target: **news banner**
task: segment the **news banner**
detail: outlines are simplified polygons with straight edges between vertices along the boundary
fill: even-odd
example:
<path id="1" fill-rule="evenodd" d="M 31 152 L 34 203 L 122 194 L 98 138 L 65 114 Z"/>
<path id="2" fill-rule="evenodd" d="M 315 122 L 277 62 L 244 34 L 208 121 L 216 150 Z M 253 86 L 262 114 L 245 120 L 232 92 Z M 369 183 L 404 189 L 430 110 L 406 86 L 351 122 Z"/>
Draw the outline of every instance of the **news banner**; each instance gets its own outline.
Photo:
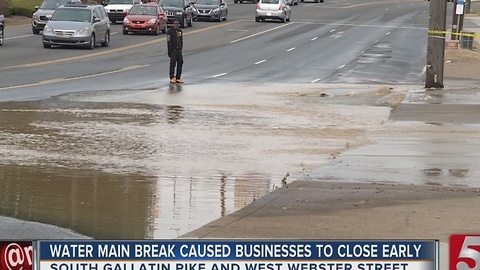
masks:
<path id="1" fill-rule="evenodd" d="M 0 270 L 430 270 L 439 270 L 439 240 L 260 240 L 216 240 L 162 240 L 128 241 L 72 240 L 0 241 Z M 480 270 L 480 235 L 452 235 L 450 239 L 449 251 L 449 268 L 457 270 Z"/>

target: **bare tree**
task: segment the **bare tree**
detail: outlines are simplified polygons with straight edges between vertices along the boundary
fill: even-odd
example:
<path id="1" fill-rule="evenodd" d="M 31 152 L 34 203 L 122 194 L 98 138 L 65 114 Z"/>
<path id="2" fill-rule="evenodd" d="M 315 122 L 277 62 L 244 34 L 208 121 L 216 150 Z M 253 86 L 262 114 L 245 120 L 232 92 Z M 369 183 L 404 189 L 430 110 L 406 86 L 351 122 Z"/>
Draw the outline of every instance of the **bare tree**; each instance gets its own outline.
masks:
<path id="1" fill-rule="evenodd" d="M 0 14 L 2 14 L 7 15 L 8 11 L 9 4 L 9 0 L 0 0 Z"/>

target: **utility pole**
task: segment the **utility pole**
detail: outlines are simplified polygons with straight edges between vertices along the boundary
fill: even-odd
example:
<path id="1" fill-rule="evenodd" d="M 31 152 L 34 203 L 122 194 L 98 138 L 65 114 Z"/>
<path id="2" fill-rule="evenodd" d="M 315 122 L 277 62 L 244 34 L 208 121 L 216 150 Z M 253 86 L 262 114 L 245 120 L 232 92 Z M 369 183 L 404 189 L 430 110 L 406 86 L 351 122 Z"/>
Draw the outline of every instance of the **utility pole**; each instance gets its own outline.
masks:
<path id="1" fill-rule="evenodd" d="M 433 1 L 430 1 L 430 7 L 429 28 L 427 50 L 426 76 L 425 85 L 426 88 L 443 88 L 444 65 L 445 45 L 446 17 L 446 1 L 440 0 Z"/>

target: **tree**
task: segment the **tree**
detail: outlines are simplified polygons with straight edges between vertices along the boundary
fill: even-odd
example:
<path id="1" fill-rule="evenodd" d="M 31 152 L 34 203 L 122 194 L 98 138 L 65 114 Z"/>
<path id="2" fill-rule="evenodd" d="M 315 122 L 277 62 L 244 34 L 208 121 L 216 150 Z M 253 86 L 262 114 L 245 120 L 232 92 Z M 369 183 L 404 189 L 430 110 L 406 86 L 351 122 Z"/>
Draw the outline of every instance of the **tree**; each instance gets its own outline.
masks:
<path id="1" fill-rule="evenodd" d="M 9 1 L 7 0 L 0 0 L 0 14 L 7 15 L 9 15 Z"/>

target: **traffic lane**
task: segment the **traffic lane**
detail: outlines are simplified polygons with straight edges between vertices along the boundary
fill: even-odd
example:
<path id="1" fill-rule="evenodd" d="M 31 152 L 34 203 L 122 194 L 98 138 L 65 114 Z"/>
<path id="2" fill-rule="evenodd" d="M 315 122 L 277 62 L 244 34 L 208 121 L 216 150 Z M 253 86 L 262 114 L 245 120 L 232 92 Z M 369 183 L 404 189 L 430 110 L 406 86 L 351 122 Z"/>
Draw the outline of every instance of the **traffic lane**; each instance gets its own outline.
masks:
<path id="1" fill-rule="evenodd" d="M 262 65 L 272 67 L 268 69 L 260 66 L 248 70 L 252 74 L 247 80 L 254 81 L 262 80 L 265 76 L 274 81 L 311 82 L 348 82 L 353 83 L 366 82 L 417 83 L 421 81 L 422 74 L 426 52 L 427 29 L 421 26 L 411 25 L 413 21 L 422 21 L 424 14 L 416 8 L 412 8 L 395 13 L 384 14 L 361 24 L 349 27 L 340 27 L 327 36 L 320 37 L 313 42 L 286 50 L 284 54 L 280 54 L 276 57 L 265 59 Z M 249 75 L 244 73 L 234 73 L 233 78 L 225 77 L 226 80 L 243 80 Z M 302 71 L 292 76 L 294 70 Z M 389 17 L 389 21 L 384 20 Z"/>
<path id="2" fill-rule="evenodd" d="M 214 65 L 216 61 L 211 61 L 198 68 L 203 71 L 197 79 L 212 77 L 228 81 L 316 82 L 334 75 L 352 63 L 365 56 L 374 54 L 372 58 L 378 57 L 386 68 L 390 62 L 394 66 L 389 69 L 375 69 L 375 65 L 371 65 L 372 71 L 370 76 L 385 81 L 391 81 L 393 76 L 396 80 L 405 80 L 405 74 L 409 74 L 410 70 L 421 69 L 423 65 L 418 65 L 425 54 L 424 48 L 426 44 L 426 28 L 410 25 L 410 21 L 420 13 L 415 7 L 390 16 L 391 22 L 384 22 L 385 14 L 370 19 L 362 24 L 354 25 L 349 24 L 341 25 L 337 23 L 338 28 L 333 28 L 334 26 L 311 23 L 291 23 L 292 27 L 282 29 L 256 38 L 242 41 L 244 46 L 235 50 L 234 46 L 223 48 L 227 51 L 218 54 L 230 56 L 241 55 L 241 59 L 227 61 L 222 57 L 223 62 L 234 62 L 235 66 Z M 400 37 L 393 41 L 387 41 L 388 48 L 382 48 L 382 40 L 393 32 L 392 37 Z M 391 42 L 396 42 L 394 49 L 399 49 L 398 53 L 392 53 Z M 391 74 L 392 69 L 401 69 L 402 72 Z M 299 29 L 304 29 L 303 33 L 295 35 Z M 417 80 L 420 72 L 417 72 L 414 80 Z M 252 53 L 241 48 L 250 48 Z M 374 52 L 380 48 L 384 52 Z M 213 54 L 212 59 L 217 60 Z M 312 31 L 304 31 L 308 28 Z M 210 69 L 205 68 L 210 65 Z M 403 13 L 407 12 L 408 16 Z"/>
<path id="3" fill-rule="evenodd" d="M 70 49 L 57 49 L 53 52 L 43 49 L 41 39 L 41 35 L 30 35 L 31 27 L 29 26 L 14 28 L 14 33 L 5 45 L 9 52 L 7 55 L 2 55 L 2 61 L 0 61 L 0 68 L 8 66 L 15 66 L 28 64 L 32 62 L 39 62 L 68 57 L 89 54 L 93 53 L 86 50 Z M 117 24 L 112 24 L 112 34 L 111 48 L 117 48 L 123 46 L 127 46 L 139 42 L 143 42 L 143 40 L 136 36 L 135 37 L 140 39 L 135 39 L 129 36 L 123 36 L 117 33 L 121 33 L 121 25 Z M 255 5 L 247 4 L 231 4 L 234 6 L 229 6 L 229 21 L 234 17 L 251 20 L 254 16 Z M 295 10 L 307 20 L 318 18 L 319 14 L 323 19 L 327 16 L 333 17 L 332 12 L 321 9 L 317 12 L 317 10 L 300 5 L 295 7 Z M 197 21 L 192 28 L 183 29 L 186 32 L 200 28 L 206 27 L 219 23 L 213 22 L 203 22 Z M 145 40 L 154 39 L 155 37 L 142 36 Z M 248 31 L 244 31 L 245 35 L 249 35 Z M 97 48 L 100 50 L 105 50 L 105 48 Z M 259 27 L 257 23 L 254 27 Z"/>
<path id="4" fill-rule="evenodd" d="M 13 36 L 5 42 L 4 49 L 9 53 L 1 56 L 0 67 L 0 71 L 10 68 L 26 65 L 36 62 L 43 62 L 72 57 L 82 56 L 90 54 L 94 54 L 98 51 L 106 51 L 150 41 L 166 37 L 165 33 L 158 36 L 145 34 L 138 34 L 122 35 L 122 25 L 116 24 L 112 24 L 111 31 L 111 41 L 108 48 L 98 46 L 92 51 L 85 48 L 67 47 L 56 47 L 49 49 L 44 49 L 42 43 L 42 35 L 25 35 Z M 211 26 L 209 22 L 196 22 L 193 27 L 184 29 L 185 33 Z"/>
<path id="5" fill-rule="evenodd" d="M 395 83 L 422 83 L 424 79 L 428 35 L 426 26 L 416 28 L 413 24 L 412 27 L 395 28 L 388 32 L 370 48 L 362 53 L 356 60 L 349 64 L 329 79 L 329 81 L 348 82 L 370 82 L 380 80 Z M 421 26 L 426 18 L 423 12 L 418 12 L 412 17 L 407 17 L 405 21 L 416 22 Z"/>
<path id="6" fill-rule="evenodd" d="M 291 23 L 282 28 L 259 37 L 246 39 L 215 50 L 199 52 L 186 57 L 184 68 L 184 76 L 188 83 L 197 83 L 214 82 L 220 80 L 236 81 L 289 82 L 314 82 L 322 71 L 327 78 L 338 71 L 338 67 L 343 63 L 355 61 L 362 50 L 368 50 L 389 29 L 381 25 L 380 30 L 367 35 L 365 31 L 371 31 L 371 27 L 367 27 L 362 31 L 355 27 L 348 26 L 348 33 L 337 33 L 329 26 L 319 27 L 315 24 L 307 25 Z M 0 89 L 7 92 L 0 95 L 3 100 L 9 100 L 17 95 L 23 98 L 40 98 L 70 92 L 97 90 L 134 89 L 157 88 L 168 85 L 168 58 L 159 56 L 158 61 L 154 61 L 149 64 L 134 66 L 135 62 L 119 61 L 125 65 L 129 65 L 116 70 L 82 76 L 42 81 L 33 84 L 16 87 L 8 87 Z M 234 64 L 224 61 L 218 61 L 218 55 L 226 54 L 234 57 Z M 291 33 L 299 29 L 303 29 L 300 35 L 292 37 Z M 275 40 L 279 36 L 289 35 L 289 39 Z M 370 42 L 357 42 L 368 35 Z M 235 53 L 236 49 L 248 48 L 240 53 Z M 198 63 L 208 63 L 212 66 L 198 66 Z M 85 65 L 94 64 L 102 64 L 100 59 L 97 63 L 86 62 Z M 270 58 L 260 60 L 259 56 L 269 56 Z M 292 42 L 297 42 L 300 46 L 294 48 Z M 269 46 L 263 45 L 270 42 L 274 44 Z M 405 39 L 406 45 L 411 41 Z"/>
<path id="7" fill-rule="evenodd" d="M 22 37 L 7 39 L 4 45 L 9 54 L 2 55 L 0 63 L 0 68 L 4 68 L 10 66 L 15 66 L 28 64 L 33 62 L 46 61 L 68 57 L 88 54 L 96 51 L 97 50 L 107 50 L 108 48 L 97 47 L 92 52 L 85 48 L 65 47 L 60 47 L 49 49 L 44 49 L 42 43 L 42 35 L 28 35 Z M 149 40 L 155 37 L 147 36 L 123 37 L 121 34 L 121 26 L 114 25 L 111 29 L 111 39 L 110 48 L 116 48 L 136 43 L 136 42 Z"/>
<path id="8" fill-rule="evenodd" d="M 106 72 L 123 68 L 134 65 L 147 65 L 158 66 L 163 61 L 168 61 L 166 41 L 165 37 L 152 40 L 144 43 L 137 43 L 132 47 L 128 49 L 123 48 L 104 51 L 100 51 L 79 56 L 42 62 L 35 62 L 31 63 L 27 66 L 14 68 L 0 68 L 0 88 L 9 89 L 13 89 L 12 86 L 24 85 L 28 85 L 46 81 L 75 77 Z M 211 51 L 219 57 L 218 47 L 231 45 L 231 41 L 239 39 L 243 37 L 243 32 L 233 31 L 229 31 L 230 27 L 241 28 L 252 24 L 252 22 L 228 22 L 230 23 L 213 24 L 209 27 L 202 28 L 197 30 L 185 33 L 185 50 L 184 54 L 186 62 L 193 63 L 206 63 L 215 59 L 208 56 L 205 59 L 205 54 L 200 54 L 200 59 L 196 57 L 197 52 Z M 256 27 L 256 31 L 264 32 L 276 28 L 264 23 L 261 27 Z M 121 84 L 117 87 L 123 87 L 125 84 Z M 164 72 L 166 77 L 169 72 Z M 192 65 L 196 70 L 197 66 Z M 213 29 L 217 31 L 208 31 Z"/>
<path id="9" fill-rule="evenodd" d="M 80 76 L 83 74 L 77 71 L 86 70 L 83 68 L 72 68 L 68 69 L 68 68 L 62 66 L 58 66 L 58 72 L 52 72 L 52 70 L 48 70 L 48 74 L 56 74 L 56 76 L 51 77 L 47 77 L 41 76 L 38 80 L 34 80 L 28 84 L 33 84 L 41 82 L 41 84 L 53 82 L 58 78 L 60 82 L 66 79 Z M 217 67 L 222 65 L 215 65 L 216 60 L 218 60 L 218 56 L 220 55 L 224 56 L 225 54 L 220 52 L 216 52 L 216 57 L 202 55 L 198 56 L 194 52 L 191 57 L 187 52 L 186 55 L 188 58 L 187 62 L 192 63 L 206 63 L 207 69 L 198 68 L 198 66 L 192 67 L 197 71 L 190 75 L 195 76 L 198 78 L 202 76 L 199 73 L 199 71 L 208 70 L 211 72 L 213 71 L 208 69 L 208 67 Z M 253 50 L 254 54 L 252 56 L 252 46 L 244 45 L 240 48 L 247 48 L 247 51 L 241 51 L 235 50 L 225 55 L 231 55 L 235 56 L 242 55 L 241 60 L 245 61 L 245 55 L 250 55 L 251 57 L 255 57 L 259 51 Z M 125 68 L 132 65 L 139 64 L 145 64 L 145 62 L 132 62 L 130 63 L 121 63 L 123 64 L 115 67 L 110 67 L 109 69 L 99 70 L 94 72 L 90 69 L 88 73 L 84 73 L 83 75 L 89 75 L 97 73 L 103 73 L 114 70 Z M 73 77 L 71 76 L 59 76 L 64 74 L 59 73 L 66 70 L 74 73 Z M 291 33 L 303 33 L 308 32 L 306 27 L 302 27 L 301 30 L 295 30 Z M 160 72 L 164 74 L 168 74 L 167 68 L 168 64 L 163 65 L 158 62 L 154 61 L 153 64 L 157 64 L 166 68 L 164 72 Z M 219 39 L 212 38 L 207 35 L 200 36 L 209 40 L 213 40 L 218 41 Z M 207 42 L 198 42 L 198 40 L 194 40 L 197 42 L 193 42 L 189 44 L 211 44 Z M 213 31 L 217 34 L 220 34 L 220 36 L 225 37 L 222 31 Z M 295 42 L 295 38 L 290 38 L 290 34 L 288 39 L 283 39 L 288 41 Z M 280 25 L 274 27 L 276 31 L 276 27 L 284 27 L 289 25 L 287 24 L 279 24 Z M 260 23 L 253 23 L 257 28 L 259 24 L 260 25 L 270 25 L 267 23 L 264 24 Z M 268 52 L 273 53 L 277 50 L 270 50 L 270 48 L 263 46 L 268 49 Z M 223 73 L 218 73 L 214 72 L 214 74 L 210 74 L 210 76 L 215 76 Z M 102 66 L 102 63 L 97 63 L 94 67 Z M 239 63 L 238 59 L 234 59 L 233 63 Z M 262 59 L 257 62 L 254 62 L 259 64 L 262 63 Z M 198 61 L 196 61 L 195 56 L 199 57 Z M 267 39 L 272 38 L 267 35 Z M 221 70 L 226 70 L 222 66 Z M 261 37 L 265 37 L 265 35 L 260 35 Z M 120 87 L 124 87 L 123 83 Z M 12 87 L 6 89 L 14 89 Z M 228 63 L 230 61 L 223 61 Z M 208 64 L 209 62 L 212 63 L 214 64 Z M 12 86 L 10 85 L 3 85 L 6 86 Z M 235 30 L 230 32 L 236 32 Z M 255 38 L 259 38 L 256 35 Z M 138 58 L 137 56 L 132 58 Z M 13 87 L 16 89 L 19 87 Z M 277 25 L 275 24 L 269 24 L 272 25 Z M 350 25 L 349 23 L 345 25 Z M 269 31 L 273 33 L 274 31 Z M 279 36 L 282 36 L 280 33 Z M 184 66 L 187 67 L 187 64 Z M 13 81 L 17 81 L 16 79 Z M 208 46 L 204 45 L 202 46 Z M 284 36 L 288 35 L 283 35 Z"/>
<path id="10" fill-rule="evenodd" d="M 153 89 L 157 87 L 168 85 L 168 78 L 161 79 L 159 74 L 161 71 L 157 70 L 157 67 L 149 65 L 135 65 L 105 72 L 67 78 L 63 78 L 7 87 L 0 87 L 0 102 L 15 101 L 24 101 L 39 100 L 71 93 L 83 92 L 87 95 L 94 95 L 96 91 L 120 90 L 129 89 L 141 90 L 142 89 Z"/>

